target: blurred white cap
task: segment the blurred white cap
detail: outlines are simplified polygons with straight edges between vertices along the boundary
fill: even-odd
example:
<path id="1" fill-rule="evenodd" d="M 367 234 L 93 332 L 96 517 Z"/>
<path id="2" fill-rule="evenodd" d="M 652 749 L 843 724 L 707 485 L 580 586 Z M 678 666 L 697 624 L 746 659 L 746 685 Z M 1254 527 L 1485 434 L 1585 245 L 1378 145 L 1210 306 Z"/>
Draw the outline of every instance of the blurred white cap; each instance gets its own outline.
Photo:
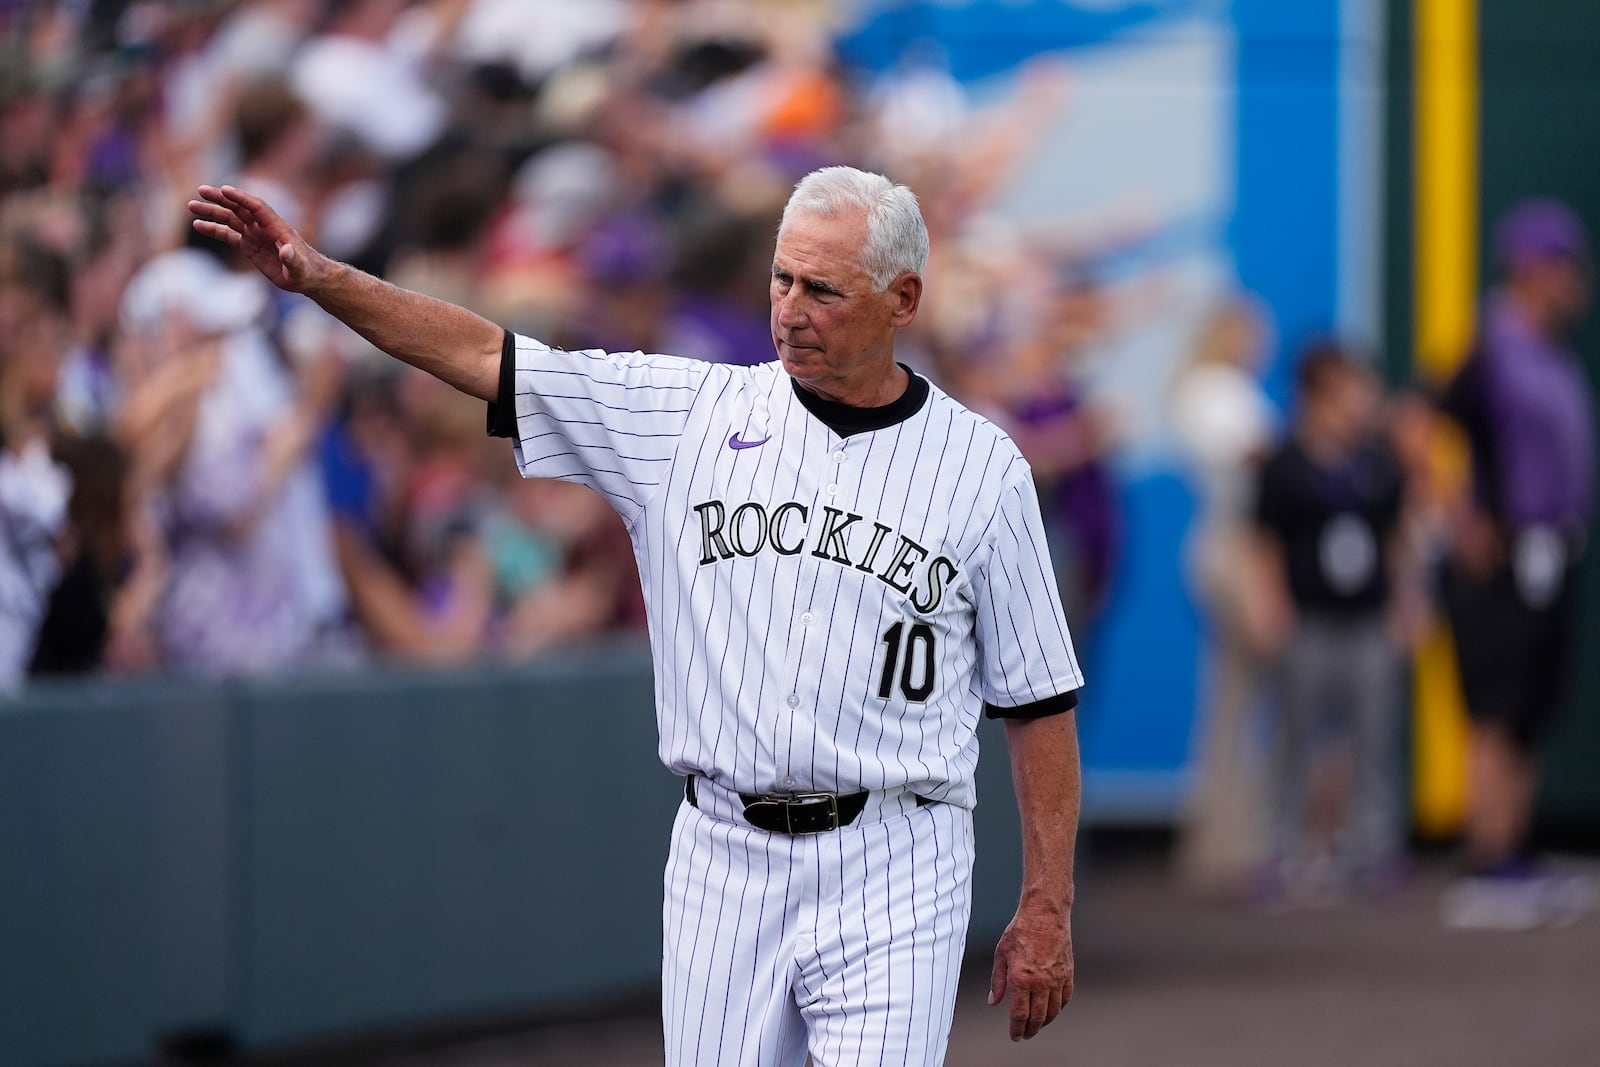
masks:
<path id="1" fill-rule="evenodd" d="M 123 295 L 120 312 L 125 329 L 146 334 L 163 326 L 174 314 L 182 315 L 197 332 L 212 334 L 228 333 L 254 325 L 265 312 L 268 299 L 265 281 L 259 277 L 231 272 L 208 253 L 192 249 L 178 249 L 161 253 L 150 259 L 134 274 Z"/>

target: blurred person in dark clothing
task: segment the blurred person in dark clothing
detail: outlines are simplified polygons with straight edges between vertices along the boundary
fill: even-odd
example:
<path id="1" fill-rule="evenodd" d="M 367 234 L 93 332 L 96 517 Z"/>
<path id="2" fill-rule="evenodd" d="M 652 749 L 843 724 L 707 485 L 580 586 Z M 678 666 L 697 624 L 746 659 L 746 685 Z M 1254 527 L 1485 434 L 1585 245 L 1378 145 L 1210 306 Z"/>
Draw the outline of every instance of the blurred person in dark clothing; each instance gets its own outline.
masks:
<path id="1" fill-rule="evenodd" d="M 49 179 L 53 139 L 56 135 L 62 107 L 59 98 L 37 86 L 22 84 L 23 78 L 12 79 L 7 75 L 8 84 L 0 88 L 0 197 L 41 186 Z"/>
<path id="2" fill-rule="evenodd" d="M 1270 890 L 1290 904 L 1328 902 L 1353 889 L 1379 889 L 1397 874 L 1404 847 L 1398 756 L 1401 660 L 1388 615 L 1404 493 L 1400 468 L 1377 434 L 1381 395 L 1375 374 L 1365 362 L 1333 344 L 1318 343 L 1301 358 L 1298 371 L 1297 408 L 1291 434 L 1261 470 L 1254 516 L 1263 611 L 1258 612 L 1257 645 L 1280 655 L 1281 701 L 1269 778 L 1272 813 Z"/>
<path id="3" fill-rule="evenodd" d="M 69 473 L 50 456 L 52 418 L 62 357 L 70 343 L 68 268 L 63 258 L 32 241 L 20 237 L 0 245 L 0 691 L 21 682 L 37 630 L 60 570 L 56 544 L 65 526 L 71 483 Z"/>
<path id="4" fill-rule="evenodd" d="M 73 485 L 66 528 L 60 544 L 62 574 L 51 593 L 31 656 L 29 675 L 36 677 L 82 674 L 104 669 L 125 672 L 156 666 L 157 652 L 148 624 L 166 574 L 158 537 L 140 512 L 137 482 L 128 454 L 107 437 L 86 438 L 64 437 L 56 446 L 57 457 L 69 473 Z"/>
<path id="5" fill-rule="evenodd" d="M 1583 886 L 1544 873 L 1525 851 L 1528 824 L 1538 779 L 1538 753 L 1566 692 L 1575 636 L 1575 570 L 1583 553 L 1594 505 L 1595 427 L 1590 388 L 1568 338 L 1590 307 L 1592 272 L 1588 236 L 1580 220 L 1560 202 L 1543 200 L 1520 203 L 1501 220 L 1494 238 L 1503 284 L 1486 299 L 1475 346 L 1441 398 L 1440 409 L 1459 424 L 1469 442 L 1472 464 L 1471 497 L 1453 518 L 1444 597 L 1456 641 L 1462 688 L 1471 722 L 1468 771 L 1467 859 L 1471 873 L 1444 898 L 1445 922 L 1470 927 L 1524 928 L 1563 918 L 1587 906 Z"/>
<path id="6" fill-rule="evenodd" d="M 391 258 L 386 277 L 398 284 L 441 299 L 482 310 L 485 300 L 482 275 L 486 240 L 506 194 L 507 178 L 500 157 L 488 152 L 467 151 L 442 159 L 415 177 L 402 198 L 402 241 Z"/>

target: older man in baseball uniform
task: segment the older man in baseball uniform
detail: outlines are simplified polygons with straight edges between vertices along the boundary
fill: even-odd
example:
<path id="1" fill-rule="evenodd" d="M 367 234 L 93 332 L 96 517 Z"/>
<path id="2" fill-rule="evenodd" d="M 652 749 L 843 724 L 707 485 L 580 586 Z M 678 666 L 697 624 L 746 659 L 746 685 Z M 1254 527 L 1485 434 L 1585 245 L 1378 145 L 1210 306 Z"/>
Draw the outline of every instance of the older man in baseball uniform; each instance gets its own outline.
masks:
<path id="1" fill-rule="evenodd" d="M 990 1003 L 1008 1002 L 1012 1040 L 1031 1037 L 1055 1017 L 1073 992 L 1070 910 L 1080 783 L 1073 711 L 1082 681 L 1053 579 L 1030 469 L 1005 434 L 893 359 L 896 334 L 917 316 L 929 238 L 912 192 L 880 176 L 835 166 L 803 178 L 786 208 L 771 267 L 771 332 L 779 360 L 747 368 L 660 355 L 558 351 L 452 306 L 392 286 L 318 254 L 259 199 L 237 189 L 204 187 L 190 206 L 197 230 L 235 246 L 278 286 L 308 295 L 379 348 L 489 403 L 490 433 L 510 437 L 523 475 L 574 480 L 602 492 L 622 516 L 634 542 L 650 616 L 661 760 L 687 782 L 665 877 L 663 1000 L 668 1063 L 680 1064 L 821 1064 L 939 1064 L 944 1057 L 969 914 L 977 724 L 981 715 L 1004 718 L 1024 834 L 1023 898 L 995 953 Z"/>

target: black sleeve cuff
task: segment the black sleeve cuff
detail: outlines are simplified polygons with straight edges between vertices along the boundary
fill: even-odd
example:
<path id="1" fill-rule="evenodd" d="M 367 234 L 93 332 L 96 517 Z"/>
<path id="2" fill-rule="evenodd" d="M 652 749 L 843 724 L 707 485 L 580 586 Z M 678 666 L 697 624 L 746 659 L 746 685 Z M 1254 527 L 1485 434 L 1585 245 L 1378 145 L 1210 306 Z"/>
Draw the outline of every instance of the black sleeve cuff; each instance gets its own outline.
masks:
<path id="1" fill-rule="evenodd" d="M 497 399 L 487 404 L 487 434 L 492 437 L 513 438 L 517 437 L 515 394 L 515 357 L 516 347 L 513 333 L 506 329 L 504 336 L 497 394 Z"/>
<path id="2" fill-rule="evenodd" d="M 1003 707 L 985 702 L 984 709 L 986 716 L 993 719 L 1038 719 L 1071 711 L 1078 706 L 1078 690 L 1072 690 L 1029 703 L 1013 707 Z"/>

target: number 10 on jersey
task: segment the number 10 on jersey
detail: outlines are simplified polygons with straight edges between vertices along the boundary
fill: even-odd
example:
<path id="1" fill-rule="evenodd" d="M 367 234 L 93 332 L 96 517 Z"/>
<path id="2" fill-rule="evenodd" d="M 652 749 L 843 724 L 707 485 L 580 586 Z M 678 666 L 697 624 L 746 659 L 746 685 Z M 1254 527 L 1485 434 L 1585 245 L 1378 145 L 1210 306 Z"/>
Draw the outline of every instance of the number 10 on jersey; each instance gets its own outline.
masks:
<path id="1" fill-rule="evenodd" d="M 903 661 L 903 668 L 899 671 L 898 684 L 905 699 L 912 702 L 925 702 L 932 693 L 935 685 L 934 674 L 936 659 L 936 636 L 932 626 L 925 622 L 915 622 L 909 628 L 908 634 L 905 621 L 897 621 L 886 630 L 881 641 L 885 648 L 885 659 L 877 695 L 880 699 L 887 700 L 891 698 L 896 679 L 897 666 Z"/>

